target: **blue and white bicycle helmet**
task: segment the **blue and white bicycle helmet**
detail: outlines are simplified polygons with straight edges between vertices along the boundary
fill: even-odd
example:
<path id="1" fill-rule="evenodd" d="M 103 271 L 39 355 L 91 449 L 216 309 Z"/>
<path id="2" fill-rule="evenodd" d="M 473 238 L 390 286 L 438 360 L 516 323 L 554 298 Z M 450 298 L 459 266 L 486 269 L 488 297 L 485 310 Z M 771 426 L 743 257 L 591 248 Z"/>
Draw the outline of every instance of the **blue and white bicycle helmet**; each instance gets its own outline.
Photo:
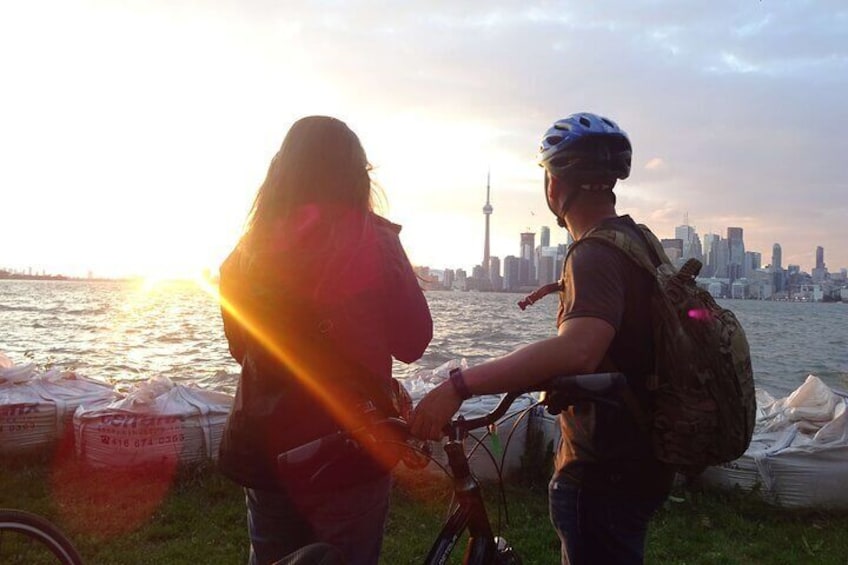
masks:
<path id="1" fill-rule="evenodd" d="M 628 136 L 617 124 L 607 118 L 591 113 L 582 112 L 573 114 L 557 121 L 550 127 L 542 138 L 538 156 L 538 163 L 547 170 L 549 174 L 558 178 L 570 177 L 580 179 L 580 187 L 598 190 L 612 190 L 616 179 L 625 179 L 630 175 L 632 148 Z"/>

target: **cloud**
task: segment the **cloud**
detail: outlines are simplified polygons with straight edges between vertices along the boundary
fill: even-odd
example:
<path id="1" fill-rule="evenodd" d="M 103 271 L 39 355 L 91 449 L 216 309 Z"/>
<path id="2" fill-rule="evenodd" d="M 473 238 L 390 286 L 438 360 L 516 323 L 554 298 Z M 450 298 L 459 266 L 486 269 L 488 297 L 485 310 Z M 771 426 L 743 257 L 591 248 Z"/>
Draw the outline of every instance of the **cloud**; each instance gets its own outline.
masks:
<path id="1" fill-rule="evenodd" d="M 655 157 L 648 160 L 644 166 L 645 170 L 654 171 L 665 169 L 666 165 L 663 159 L 658 157 Z"/>
<path id="2" fill-rule="evenodd" d="M 68 131 L 96 130 L 118 142 L 103 143 L 104 152 L 135 130 L 163 128 L 162 146 L 149 148 L 149 170 L 178 153 L 194 176 L 228 165 L 227 182 L 251 187 L 292 120 L 306 112 L 339 113 L 357 130 L 395 193 L 393 208 L 415 218 L 399 200 L 413 197 L 435 210 L 442 194 L 476 190 L 487 167 L 496 167 L 496 179 L 517 194 L 542 199 L 534 156 L 542 132 L 557 119 L 583 109 L 609 115 L 629 133 L 634 146 L 633 176 L 622 184 L 620 203 L 668 230 L 688 212 L 691 220 L 723 231 L 723 221 L 752 219 L 745 238 L 761 229 L 788 250 L 825 246 L 836 265 L 848 266 L 848 228 L 834 219 L 845 212 L 844 129 L 848 116 L 848 8 L 842 0 L 788 3 L 724 0 L 706 3 L 651 1 L 445 3 L 441 2 L 333 1 L 294 2 L 227 0 L 216 2 L 158 0 L 141 4 L 65 4 L 64 13 L 78 12 L 82 28 L 76 32 L 55 30 L 62 44 L 50 44 L 50 37 L 18 33 L 0 43 L 7 51 L 36 50 L 41 76 L 61 76 L 71 96 L 59 101 L 47 81 L 39 96 L 45 111 L 20 112 L 32 95 L 24 89 L 9 93 L 18 109 L 0 113 L 3 119 L 29 115 L 46 131 L 58 122 Z M 0 146 L 20 152 L 20 137 L 30 141 L 27 160 L 35 162 L 39 135 L 0 137 Z M 94 153 L 57 157 L 72 170 L 95 168 Z M 10 84 L 25 85 L 34 71 L 18 62 Z M 137 163 L 110 152 L 113 171 L 133 169 Z M 467 221 L 476 223 L 482 201 L 468 197 Z M 17 12 L 0 31 L 11 32 L 23 16 Z M 176 111 L 160 117 L 152 108 L 170 104 Z M 184 155 L 186 147 L 198 147 L 198 156 Z M 90 115 L 73 114 L 78 106 L 92 111 Z M 502 220 L 510 208 L 495 207 Z M 32 30 L 39 21 L 31 8 Z M 93 91 L 85 85 L 105 84 Z"/>

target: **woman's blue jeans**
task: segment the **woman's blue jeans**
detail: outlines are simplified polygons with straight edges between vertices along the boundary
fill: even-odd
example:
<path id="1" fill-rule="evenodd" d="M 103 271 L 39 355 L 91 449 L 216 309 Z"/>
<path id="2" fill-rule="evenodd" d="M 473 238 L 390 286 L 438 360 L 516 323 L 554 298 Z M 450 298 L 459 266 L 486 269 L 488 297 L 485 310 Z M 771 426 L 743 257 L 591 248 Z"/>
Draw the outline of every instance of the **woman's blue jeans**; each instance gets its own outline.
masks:
<path id="1" fill-rule="evenodd" d="M 633 496 L 628 497 L 587 490 L 564 481 L 552 481 L 549 486 L 549 507 L 551 521 L 561 540 L 562 565 L 602 564 L 607 565 L 630 564 L 642 564 L 644 560 L 644 545 L 649 521 L 666 499 L 665 495 L 641 497 Z"/>
<path id="2" fill-rule="evenodd" d="M 388 511 L 391 482 L 390 474 L 376 480 L 343 489 L 326 492 L 294 493 L 290 496 L 280 492 L 245 489 L 250 540 L 250 565 L 262 565 L 273 563 L 288 554 L 310 543 L 325 542 L 339 549 L 344 556 L 346 565 L 377 565 L 379 558 L 383 535 L 383 530 Z"/>

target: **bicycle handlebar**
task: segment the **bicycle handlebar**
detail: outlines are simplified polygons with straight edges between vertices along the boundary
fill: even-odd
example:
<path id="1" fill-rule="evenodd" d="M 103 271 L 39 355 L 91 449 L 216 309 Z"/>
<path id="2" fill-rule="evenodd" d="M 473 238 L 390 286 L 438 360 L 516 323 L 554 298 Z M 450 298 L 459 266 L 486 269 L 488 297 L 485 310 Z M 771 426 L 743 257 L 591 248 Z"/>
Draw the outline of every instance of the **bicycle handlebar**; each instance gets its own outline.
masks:
<path id="1" fill-rule="evenodd" d="M 608 372 L 556 377 L 527 389 L 507 393 L 492 411 L 481 416 L 466 419 L 461 415 L 451 421 L 445 428 L 445 434 L 452 439 L 463 437 L 470 431 L 490 426 L 502 418 L 515 400 L 523 394 L 536 391 L 562 392 L 569 398 L 602 401 L 618 390 L 627 382 L 623 373 Z M 362 429 L 335 432 L 279 454 L 277 458 L 278 466 L 293 470 L 300 468 L 307 469 L 314 465 L 316 460 L 331 463 L 340 459 L 350 452 L 360 449 L 362 441 L 391 441 L 403 443 L 412 439 L 407 421 L 397 418 L 383 418 L 375 421 Z"/>
<path id="2" fill-rule="evenodd" d="M 597 373 L 554 377 L 538 385 L 519 391 L 507 393 L 492 411 L 482 416 L 466 419 L 461 416 L 447 425 L 449 436 L 458 432 L 466 432 L 488 426 L 497 422 L 505 414 L 516 398 L 526 393 L 540 391 L 562 392 L 571 397 L 592 400 L 599 400 L 615 392 L 627 382 L 624 373 L 612 372 L 605 373 Z"/>

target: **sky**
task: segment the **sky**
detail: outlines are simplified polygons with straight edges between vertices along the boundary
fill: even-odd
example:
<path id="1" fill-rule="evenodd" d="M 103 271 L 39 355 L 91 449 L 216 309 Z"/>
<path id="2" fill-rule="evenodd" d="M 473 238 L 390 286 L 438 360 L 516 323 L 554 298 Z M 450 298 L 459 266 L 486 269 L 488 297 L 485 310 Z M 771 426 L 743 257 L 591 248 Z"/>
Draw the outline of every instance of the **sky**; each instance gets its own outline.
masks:
<path id="1" fill-rule="evenodd" d="M 616 187 L 619 211 L 651 226 L 659 237 L 670 237 L 685 218 L 702 235 L 742 226 L 747 250 L 761 252 L 763 265 L 770 264 L 773 243 L 782 245 L 783 265 L 796 264 L 809 273 L 820 245 L 829 271 L 848 267 L 848 182 L 845 171 L 848 119 L 848 5 L 844 1 L 768 0 L 665 1 L 657 0 L 452 2 L 448 1 L 112 0 L 96 1 L 50 0 L 0 3 L 0 267 L 77 276 L 183 276 L 218 267 L 239 236 L 253 197 L 289 126 L 302 115 L 323 114 L 342 118 L 360 136 L 386 199 L 383 215 L 403 226 L 402 241 L 413 264 L 469 270 L 482 261 L 487 173 L 491 175 L 491 253 L 496 256 L 519 255 L 519 232 L 551 226 L 553 244 L 567 239 L 546 206 L 535 156 L 542 134 L 555 120 L 578 111 L 593 111 L 617 121 L 635 146 L 632 175 Z"/>

